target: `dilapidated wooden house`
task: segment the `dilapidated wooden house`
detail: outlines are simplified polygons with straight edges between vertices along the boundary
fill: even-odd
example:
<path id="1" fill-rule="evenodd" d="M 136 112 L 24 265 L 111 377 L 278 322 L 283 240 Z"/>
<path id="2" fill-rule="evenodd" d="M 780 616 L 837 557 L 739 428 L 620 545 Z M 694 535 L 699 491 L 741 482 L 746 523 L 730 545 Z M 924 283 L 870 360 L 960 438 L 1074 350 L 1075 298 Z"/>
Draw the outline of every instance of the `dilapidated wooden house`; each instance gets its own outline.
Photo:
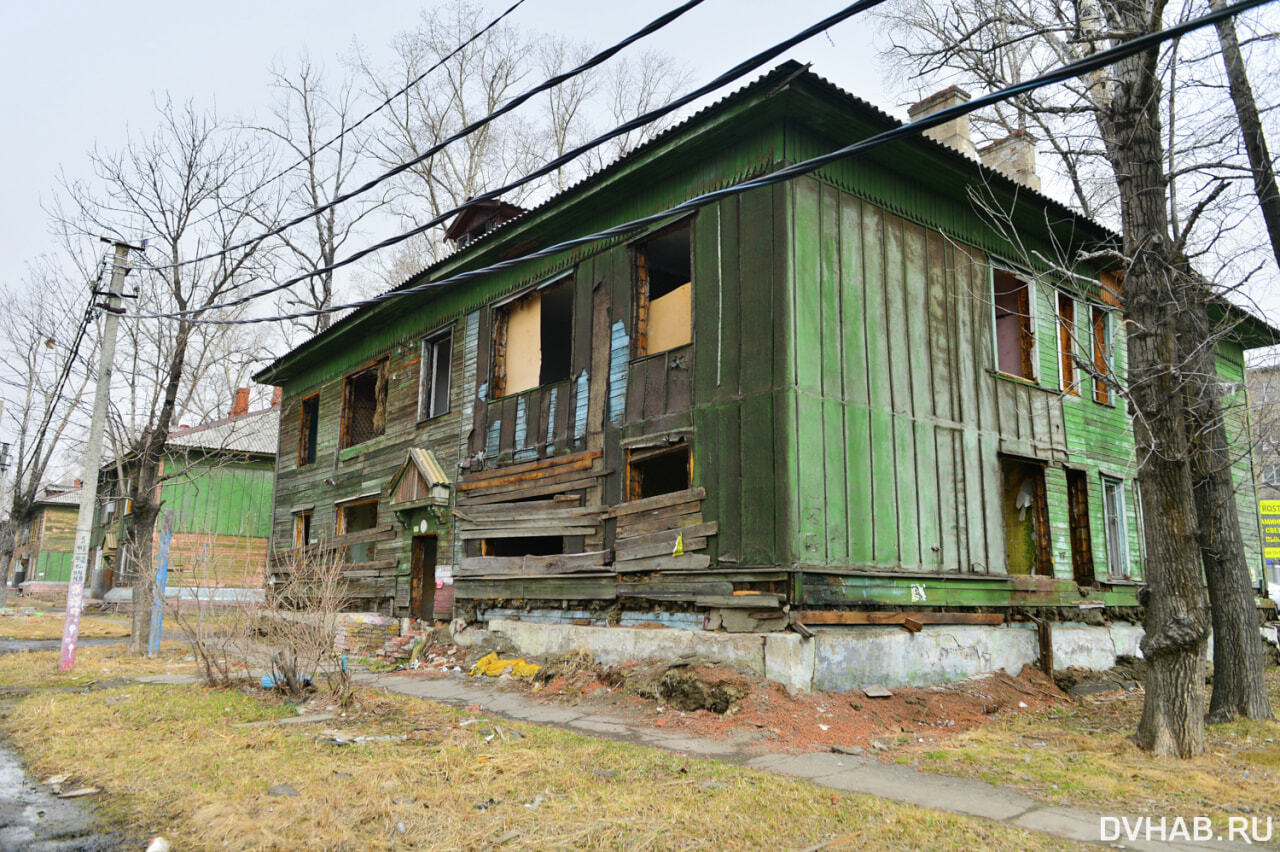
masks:
<path id="1" fill-rule="evenodd" d="M 1126 370 L 1122 286 L 1105 269 L 1071 264 L 1080 250 L 1106 245 L 1115 236 L 1036 191 L 1028 182 L 1026 140 L 1003 140 L 979 157 L 955 125 L 928 137 L 895 143 L 775 186 L 753 189 L 627 236 L 365 307 L 276 361 L 255 378 L 283 388 L 273 538 L 278 552 L 326 538 L 349 550 L 351 587 L 369 609 L 430 618 L 434 591 L 452 581 L 460 614 L 481 619 L 494 612 L 603 624 L 650 622 L 730 630 L 774 630 L 792 623 L 996 623 L 1035 606 L 1058 615 L 1134 605 L 1144 560 L 1132 434 L 1125 399 L 1104 379 Z M 401 285 L 403 291 L 646 215 L 896 126 L 895 119 L 790 62 L 699 113 L 532 210 L 490 204 L 450 231 L 458 250 Z M 1220 348 L 1224 376 L 1240 380 L 1243 348 L 1272 341 L 1264 327 L 1244 322 Z M 1241 515 L 1251 551 L 1259 544 L 1246 454 L 1241 463 Z"/>
<path id="2" fill-rule="evenodd" d="M 49 485 L 44 487 L 32 506 L 28 521 L 16 528 L 13 558 L 13 581 L 15 586 L 26 586 L 33 589 L 45 584 L 64 587 L 70 578 L 76 526 L 81 491 L 79 480 L 69 485 Z"/>

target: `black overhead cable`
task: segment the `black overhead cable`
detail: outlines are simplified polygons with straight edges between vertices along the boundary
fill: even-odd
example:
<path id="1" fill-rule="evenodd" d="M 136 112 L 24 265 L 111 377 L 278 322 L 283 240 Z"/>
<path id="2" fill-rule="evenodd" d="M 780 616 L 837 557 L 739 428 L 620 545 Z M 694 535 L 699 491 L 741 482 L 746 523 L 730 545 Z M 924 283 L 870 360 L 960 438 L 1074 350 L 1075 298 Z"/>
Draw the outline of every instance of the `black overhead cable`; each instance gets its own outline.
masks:
<path id="1" fill-rule="evenodd" d="M 431 73 L 469 47 L 516 10 L 525 0 L 517 1 L 446 55 L 350 125 L 342 128 L 337 134 L 319 146 L 310 154 L 304 156 L 260 183 L 223 207 L 231 207 L 237 205 L 291 172 L 334 144 L 360 126 L 394 101 L 416 86 Z M 201 218 L 198 222 L 205 221 L 215 215 L 216 211 Z"/>
<path id="2" fill-rule="evenodd" d="M 505 185 L 483 193 L 441 213 L 424 223 L 352 254 L 327 266 L 306 272 L 232 300 L 206 307 L 176 312 L 165 316 L 191 316 L 213 310 L 239 306 L 261 297 L 287 289 L 294 284 L 347 266 L 373 253 L 403 242 L 440 224 L 469 206 L 478 202 L 493 199 L 552 172 L 601 144 L 660 118 L 748 74 L 791 48 L 854 15 L 880 4 L 885 0 L 859 0 L 854 3 L 740 63 L 707 83 L 664 105 L 634 118 L 568 151 L 532 172 Z"/>
<path id="3" fill-rule="evenodd" d="M 370 190 L 387 180 L 430 158 L 447 146 L 467 136 L 520 106 L 535 96 L 591 69 L 603 63 L 633 43 L 663 28 L 706 0 L 686 0 L 682 4 L 660 16 L 630 35 L 599 52 L 574 68 L 555 75 L 508 101 L 499 108 L 462 128 L 447 138 L 434 144 L 423 153 L 386 171 L 353 190 L 343 193 L 303 214 L 259 234 L 227 247 L 179 262 L 138 267 L 154 270 L 170 269 L 216 258 L 257 244 L 269 237 L 278 235 L 295 226 L 311 221 L 314 217 Z"/>
<path id="4" fill-rule="evenodd" d="M 659 212 L 587 235 L 563 241 L 533 252 L 444 278 L 345 304 L 275 316 L 231 319 L 185 317 L 183 312 L 135 314 L 138 318 L 184 318 L 193 323 L 235 325 L 304 318 L 365 307 L 469 280 L 561 253 L 569 249 L 611 238 L 627 235 L 647 226 L 659 223 L 744 192 L 784 182 L 845 158 L 918 133 L 1020 94 L 1074 78 L 1224 19 L 1275 0 L 1241 0 L 1197 18 L 1125 41 L 1115 46 L 1015 85 L 983 95 L 966 103 L 947 108 L 827 153 L 779 169 L 763 176 L 699 195 Z M 326 270 L 318 270 L 299 279 L 319 274 Z"/>

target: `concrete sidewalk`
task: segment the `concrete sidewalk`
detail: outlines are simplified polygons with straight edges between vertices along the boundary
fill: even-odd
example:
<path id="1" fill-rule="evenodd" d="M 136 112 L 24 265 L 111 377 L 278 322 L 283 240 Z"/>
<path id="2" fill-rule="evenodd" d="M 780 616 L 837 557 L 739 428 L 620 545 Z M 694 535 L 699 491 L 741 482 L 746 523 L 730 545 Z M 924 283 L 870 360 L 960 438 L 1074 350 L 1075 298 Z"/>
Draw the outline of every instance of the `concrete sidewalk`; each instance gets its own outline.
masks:
<path id="1" fill-rule="evenodd" d="M 455 677 L 408 677 L 400 675 L 357 674 L 360 685 L 457 706 L 479 706 L 487 712 L 514 720 L 562 727 L 575 732 L 733 762 L 765 771 L 802 778 L 828 788 L 874 796 L 897 802 L 987 819 L 1065 839 L 1137 850 L 1221 850 L 1258 848 L 1246 844 L 1221 841 L 1167 842 L 1154 832 L 1152 840 L 1123 838 L 1108 844 L 1101 839 L 1102 816 L 1126 816 L 1132 821 L 1137 814 L 1100 813 L 1048 805 L 1023 794 L 974 780 L 923 773 L 901 765 L 885 765 L 873 759 L 822 752 L 803 754 L 756 754 L 747 748 L 751 736 L 736 740 L 715 740 L 690 737 L 595 711 L 583 712 L 571 707 L 534 701 L 522 694 L 502 690 L 490 683 Z"/>

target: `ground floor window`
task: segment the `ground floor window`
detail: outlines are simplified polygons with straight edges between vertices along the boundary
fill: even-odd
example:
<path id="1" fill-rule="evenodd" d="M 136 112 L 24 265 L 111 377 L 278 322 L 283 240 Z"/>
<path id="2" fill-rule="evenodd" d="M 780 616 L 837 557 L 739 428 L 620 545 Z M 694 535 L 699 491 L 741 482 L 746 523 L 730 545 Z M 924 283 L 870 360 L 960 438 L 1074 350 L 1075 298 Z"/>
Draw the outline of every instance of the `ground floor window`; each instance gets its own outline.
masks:
<path id="1" fill-rule="evenodd" d="M 355 501 L 338 505 L 336 535 L 341 536 L 350 535 L 375 528 L 377 523 L 378 500 Z M 371 561 L 374 547 L 374 542 L 362 542 L 348 546 L 349 560 L 353 563 Z"/>
<path id="2" fill-rule="evenodd" d="M 310 539 L 312 512 L 309 510 L 305 510 L 294 513 L 293 518 L 294 522 L 293 527 L 293 545 L 295 549 L 300 549 L 305 547 L 310 543 Z"/>
<path id="3" fill-rule="evenodd" d="M 1105 529 L 1108 569 L 1110 576 L 1117 578 L 1127 579 L 1131 577 L 1128 548 L 1126 512 L 1123 481 L 1103 475 L 1102 480 Z"/>
<path id="4" fill-rule="evenodd" d="M 627 480 L 627 500 L 637 500 L 669 493 L 687 490 L 691 487 L 692 471 L 692 459 L 689 445 L 683 443 L 671 446 L 630 451 L 628 455 Z"/>

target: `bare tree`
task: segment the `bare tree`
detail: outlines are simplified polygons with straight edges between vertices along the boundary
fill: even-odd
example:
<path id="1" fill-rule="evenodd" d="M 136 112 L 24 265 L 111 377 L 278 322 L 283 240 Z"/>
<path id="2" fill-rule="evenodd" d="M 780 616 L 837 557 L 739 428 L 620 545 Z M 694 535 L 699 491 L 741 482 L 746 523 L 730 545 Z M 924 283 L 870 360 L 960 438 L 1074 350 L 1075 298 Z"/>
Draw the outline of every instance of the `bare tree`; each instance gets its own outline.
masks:
<path id="1" fill-rule="evenodd" d="M 132 138 L 123 152 L 93 151 L 91 158 L 96 177 L 95 184 L 73 183 L 65 187 L 75 214 L 62 220 L 69 233 L 148 234 L 152 242 L 136 281 L 139 305 L 185 315 L 173 320 L 132 322 L 133 362 L 118 372 L 129 380 L 129 419 L 115 428 L 124 444 L 119 455 L 127 455 L 136 465 L 129 492 L 133 510 L 123 543 L 136 560 L 131 651 L 145 651 L 155 590 L 152 541 L 160 506 L 156 497 L 165 445 L 184 404 L 195 398 L 202 377 L 191 374 L 192 366 L 208 365 L 221 356 L 227 339 L 218 327 L 195 323 L 204 311 L 253 277 L 261 257 L 260 242 L 239 250 L 230 249 L 265 217 L 253 189 L 263 178 L 263 157 L 237 132 L 189 105 L 159 104 L 159 127 L 149 136 Z"/>
<path id="2" fill-rule="evenodd" d="M 84 363 L 83 353 L 92 347 L 95 328 L 87 311 L 90 285 L 72 286 L 72 282 L 84 280 L 78 272 L 70 279 L 50 261 L 44 260 L 31 267 L 22 290 L 0 289 L 0 297 L 7 308 L 0 314 L 0 395 L 3 399 L 6 430 L 13 437 L 6 479 L 9 500 L 8 515 L 0 525 L 0 607 L 5 603 L 16 529 L 32 520 L 32 508 L 60 451 L 66 451 L 69 438 L 76 432 L 78 410 L 91 376 Z"/>
<path id="3" fill-rule="evenodd" d="M 1139 743 L 1160 754 L 1189 756 L 1203 749 L 1205 639 L 1209 624 L 1204 573 L 1238 565 L 1245 578 L 1243 594 L 1222 595 L 1224 587 L 1240 585 L 1240 570 L 1220 574 L 1209 590 L 1242 637 L 1246 616 L 1252 616 L 1252 642 L 1260 644 L 1238 532 L 1233 540 L 1222 534 L 1234 519 L 1234 491 L 1219 451 L 1225 442 L 1212 359 L 1213 337 L 1196 336 L 1207 330 L 1208 288 L 1188 270 L 1187 257 L 1215 249 L 1220 230 L 1196 237 L 1195 226 L 1222 195 L 1226 183 L 1204 187 L 1204 176 L 1231 171 L 1206 122 L 1176 126 L 1174 89 L 1166 84 L 1174 65 L 1155 50 L 1123 60 L 1059 89 L 1023 96 L 984 119 L 1005 130 L 1017 122 L 1036 123 L 1056 157 L 1053 162 L 1083 211 L 1118 221 L 1122 235 L 1123 285 L 1129 344 L 1128 396 L 1132 403 L 1140 465 L 1138 481 L 1146 512 L 1148 589 L 1143 650 L 1150 664 Z M 897 40 L 891 52 L 918 73 L 995 89 L 1164 26 L 1165 0 L 1106 0 L 1073 4 L 1047 0 L 962 0 L 930 13 L 920 2 L 901 7 L 889 19 Z M 1197 174 L 1201 186 L 1179 199 L 1177 178 Z M 1207 558 L 1205 531 L 1214 531 L 1214 559 Z M 1222 676 L 1232 678 L 1234 661 L 1224 660 Z M 1192 386 L 1205 390 L 1189 401 Z"/>

